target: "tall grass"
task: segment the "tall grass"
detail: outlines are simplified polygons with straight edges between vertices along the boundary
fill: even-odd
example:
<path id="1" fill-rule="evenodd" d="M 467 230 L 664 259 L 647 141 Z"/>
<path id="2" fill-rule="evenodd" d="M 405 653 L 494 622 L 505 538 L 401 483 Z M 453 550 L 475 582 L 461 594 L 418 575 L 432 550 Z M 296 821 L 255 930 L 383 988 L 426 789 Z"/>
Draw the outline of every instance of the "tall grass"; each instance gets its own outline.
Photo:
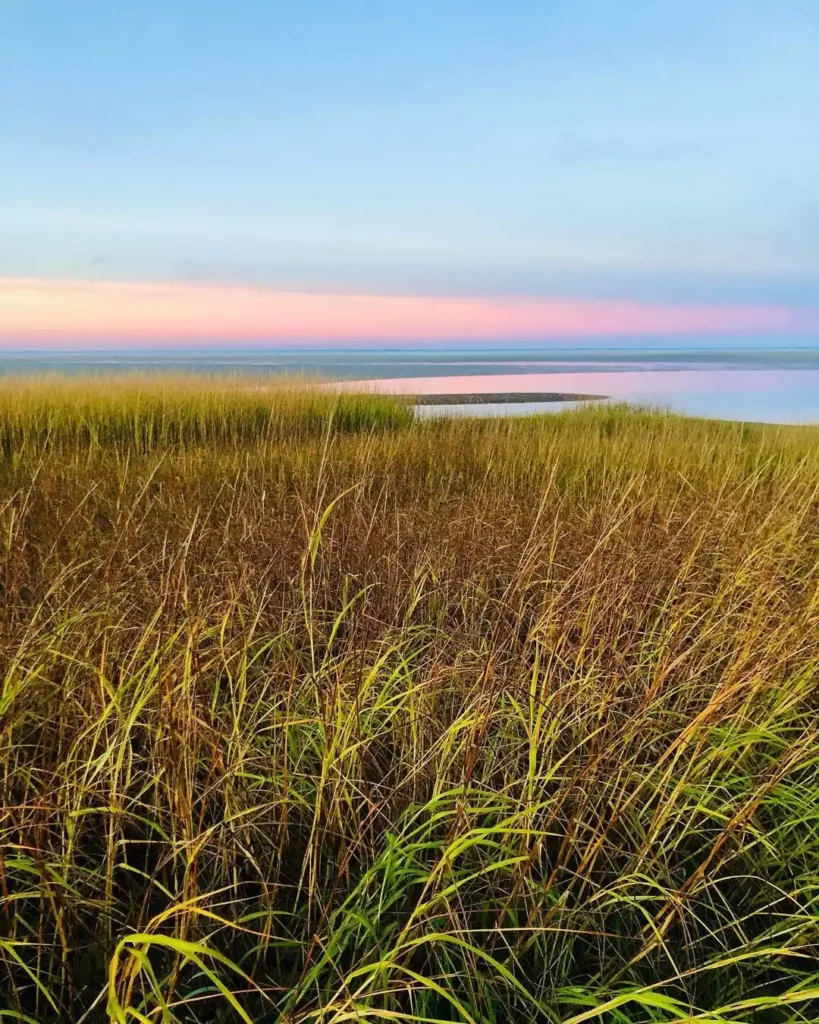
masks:
<path id="1" fill-rule="evenodd" d="M 298 1021 L 789 1022 L 819 1020 L 819 431 L 711 423 L 616 408 L 521 420 L 412 422 L 390 399 L 352 398 L 345 430 L 334 398 L 305 393 L 238 393 L 233 384 L 133 383 L 125 390 L 5 389 L 0 394 L 0 586 L 2 824 L 0 859 L 2 1016 L 17 1021 Z"/>
<path id="2" fill-rule="evenodd" d="M 329 423 L 333 432 L 356 432 L 377 427 L 406 426 L 412 417 L 408 407 L 386 396 L 335 395 L 283 382 L 260 384 L 258 379 L 237 377 L 225 379 L 179 375 L 122 374 L 108 378 L 83 376 L 42 378 L 0 379 L 0 446 L 6 457 L 25 447 L 83 449 L 102 445 L 140 451 L 163 446 L 233 445 L 323 434 Z"/>

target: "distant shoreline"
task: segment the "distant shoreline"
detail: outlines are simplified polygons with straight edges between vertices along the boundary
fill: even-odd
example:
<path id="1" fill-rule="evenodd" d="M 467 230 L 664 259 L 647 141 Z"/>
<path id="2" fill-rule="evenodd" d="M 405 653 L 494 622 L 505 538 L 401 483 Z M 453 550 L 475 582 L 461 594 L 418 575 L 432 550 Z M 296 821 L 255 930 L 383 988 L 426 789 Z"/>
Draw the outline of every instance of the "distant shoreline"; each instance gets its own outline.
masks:
<path id="1" fill-rule="evenodd" d="M 516 404 L 533 402 L 542 403 L 554 403 L 574 401 L 598 401 L 608 397 L 600 395 L 549 392 L 543 393 L 511 392 L 495 392 L 497 393 L 439 394 L 408 394 L 399 396 L 407 399 L 411 404 L 432 406 L 486 404 Z"/>

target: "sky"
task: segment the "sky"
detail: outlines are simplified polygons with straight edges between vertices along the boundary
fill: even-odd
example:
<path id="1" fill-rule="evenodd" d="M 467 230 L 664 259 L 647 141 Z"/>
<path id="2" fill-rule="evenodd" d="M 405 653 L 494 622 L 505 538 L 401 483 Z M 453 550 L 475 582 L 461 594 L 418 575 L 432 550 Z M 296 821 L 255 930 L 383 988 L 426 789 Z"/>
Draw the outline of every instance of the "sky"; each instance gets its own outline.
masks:
<path id="1" fill-rule="evenodd" d="M 388 0 L 309 3 L 207 0 L 0 0 L 0 343 L 7 347 L 422 340 L 559 339 L 636 334 L 819 336 L 819 4 L 814 0 L 564 0 Z"/>

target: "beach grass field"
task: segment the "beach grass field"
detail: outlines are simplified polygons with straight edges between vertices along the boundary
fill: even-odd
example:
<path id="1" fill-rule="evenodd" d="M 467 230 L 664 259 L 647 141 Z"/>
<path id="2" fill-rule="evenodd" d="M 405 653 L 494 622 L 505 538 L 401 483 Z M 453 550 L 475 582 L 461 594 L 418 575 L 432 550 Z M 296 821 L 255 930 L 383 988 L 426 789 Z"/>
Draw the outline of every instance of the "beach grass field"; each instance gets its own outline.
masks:
<path id="1" fill-rule="evenodd" d="M 819 1020 L 819 429 L 712 422 L 617 406 L 585 408 L 541 417 L 417 420 L 402 399 L 277 387 L 260 390 L 235 379 L 128 376 L 0 381 L 0 1020 L 25 1022 L 301 1022 L 390 1021 L 553 1024 L 667 1022 L 791 1024 Z"/>

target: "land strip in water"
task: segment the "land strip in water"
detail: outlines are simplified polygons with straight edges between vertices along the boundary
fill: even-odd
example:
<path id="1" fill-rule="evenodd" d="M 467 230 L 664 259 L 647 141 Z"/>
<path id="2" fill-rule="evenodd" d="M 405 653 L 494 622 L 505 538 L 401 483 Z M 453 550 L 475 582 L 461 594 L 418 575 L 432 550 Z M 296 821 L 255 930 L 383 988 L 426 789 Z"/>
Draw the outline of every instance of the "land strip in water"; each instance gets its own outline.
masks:
<path id="1" fill-rule="evenodd" d="M 405 395 L 413 404 L 433 406 L 475 404 L 514 404 L 535 402 L 540 403 L 555 403 L 575 401 L 600 401 L 608 396 L 583 394 L 551 392 L 539 393 L 515 392 L 494 392 L 490 393 L 475 393 L 461 394 L 457 393 Z"/>

